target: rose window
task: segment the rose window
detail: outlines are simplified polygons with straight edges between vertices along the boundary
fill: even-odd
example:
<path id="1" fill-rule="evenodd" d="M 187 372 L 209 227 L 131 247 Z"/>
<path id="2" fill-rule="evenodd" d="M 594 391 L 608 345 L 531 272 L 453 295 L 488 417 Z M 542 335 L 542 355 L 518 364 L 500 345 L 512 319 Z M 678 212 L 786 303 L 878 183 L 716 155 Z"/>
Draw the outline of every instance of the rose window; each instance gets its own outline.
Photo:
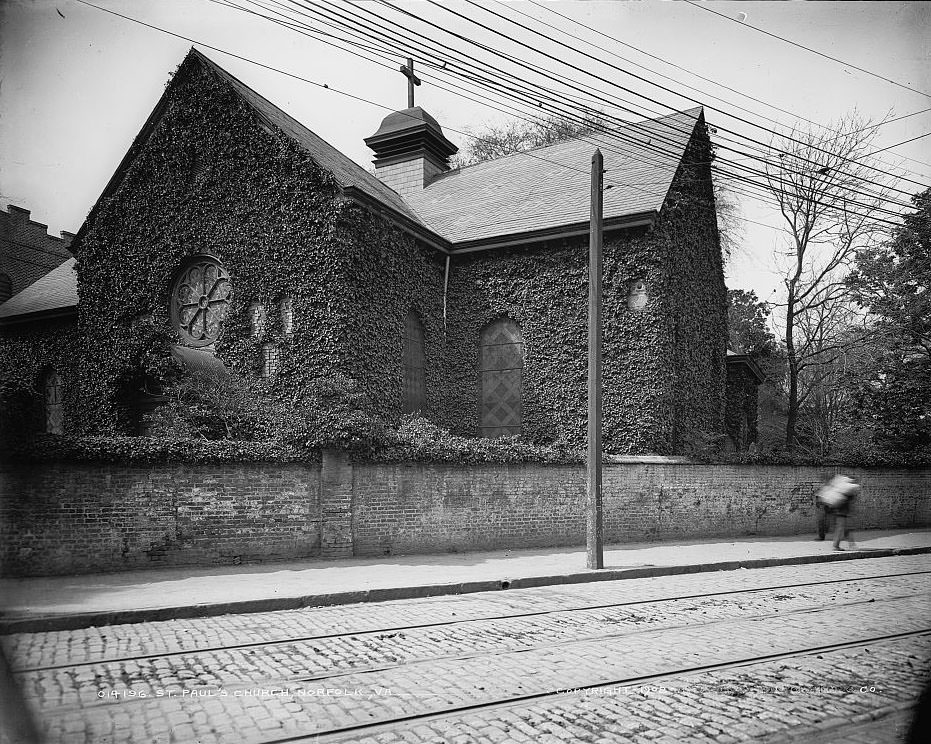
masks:
<path id="1" fill-rule="evenodd" d="M 174 325 L 186 343 L 192 346 L 204 346 L 214 343 L 219 336 L 222 323 L 228 311 L 231 294 L 231 287 L 228 273 L 214 259 L 202 258 L 188 265 L 175 281 L 171 296 L 171 312 Z"/>

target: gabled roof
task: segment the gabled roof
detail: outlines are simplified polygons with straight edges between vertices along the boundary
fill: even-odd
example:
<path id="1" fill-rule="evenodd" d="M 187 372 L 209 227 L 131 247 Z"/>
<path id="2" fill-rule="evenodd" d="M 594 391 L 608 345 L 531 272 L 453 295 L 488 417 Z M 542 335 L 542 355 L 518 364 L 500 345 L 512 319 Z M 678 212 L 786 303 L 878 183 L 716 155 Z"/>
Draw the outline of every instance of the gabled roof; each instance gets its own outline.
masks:
<path id="1" fill-rule="evenodd" d="M 199 63 L 223 80 L 268 124 L 277 128 L 303 148 L 317 164 L 331 173 L 347 195 L 386 216 L 409 232 L 444 251 L 505 244 L 534 237 L 543 238 L 587 230 L 590 213 L 590 163 L 595 147 L 602 149 L 606 169 L 603 214 L 606 227 L 650 221 L 660 209 L 703 110 L 699 107 L 656 119 L 625 125 L 609 133 L 592 133 L 579 138 L 444 173 L 422 191 L 402 198 L 398 193 L 193 47 L 182 65 Z M 78 234 L 76 250 L 101 201 L 120 187 L 124 174 L 160 119 L 165 107 L 167 90 L 148 118 L 104 190 Z"/>
<path id="2" fill-rule="evenodd" d="M 604 156 L 605 183 L 603 215 L 606 222 L 634 215 L 656 212 L 661 208 L 695 127 L 703 113 L 699 107 L 657 119 L 627 125 L 609 133 L 592 133 L 578 138 L 462 168 L 442 175 L 422 191 L 405 198 L 427 226 L 454 244 L 480 242 L 531 232 L 537 232 L 590 222 L 591 158 L 597 146 Z"/>
<path id="3" fill-rule="evenodd" d="M 30 320 L 39 316 L 46 317 L 53 314 L 63 314 L 73 311 L 78 301 L 75 267 L 76 260 L 72 257 L 0 305 L 0 322 L 12 322 Z"/>

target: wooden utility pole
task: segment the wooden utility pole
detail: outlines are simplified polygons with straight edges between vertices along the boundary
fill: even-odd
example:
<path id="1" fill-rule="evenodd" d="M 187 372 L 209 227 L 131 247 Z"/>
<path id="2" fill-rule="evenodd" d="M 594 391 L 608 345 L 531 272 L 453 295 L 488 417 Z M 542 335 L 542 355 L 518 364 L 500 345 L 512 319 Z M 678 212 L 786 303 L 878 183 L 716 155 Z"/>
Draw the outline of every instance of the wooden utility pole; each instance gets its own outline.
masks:
<path id="1" fill-rule="evenodd" d="M 590 570 L 604 568 L 603 551 L 602 507 L 602 396 L 601 387 L 602 335 L 601 320 L 602 298 L 602 253 L 603 231 L 602 207 L 603 199 L 603 156 L 597 148 L 592 158 L 591 185 L 591 211 L 589 265 L 588 387 L 588 440 L 587 463 L 587 520 L 586 524 L 587 566 Z"/>

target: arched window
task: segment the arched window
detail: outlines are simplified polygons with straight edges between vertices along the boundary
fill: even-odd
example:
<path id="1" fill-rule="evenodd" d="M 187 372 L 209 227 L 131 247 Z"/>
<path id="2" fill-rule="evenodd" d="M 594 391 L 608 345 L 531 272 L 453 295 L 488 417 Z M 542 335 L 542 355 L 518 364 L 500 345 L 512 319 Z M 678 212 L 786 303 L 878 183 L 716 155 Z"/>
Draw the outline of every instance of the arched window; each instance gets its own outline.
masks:
<path id="1" fill-rule="evenodd" d="M 293 305 L 293 301 L 291 297 L 286 297 L 281 302 L 280 307 L 282 330 L 285 335 L 291 335 L 293 332 L 294 319 Z"/>
<path id="2" fill-rule="evenodd" d="M 482 436 L 489 437 L 521 433 L 521 391 L 523 356 L 523 343 L 519 325 L 510 319 L 502 319 L 487 325 L 481 334 L 480 383 L 480 429 Z"/>
<path id="3" fill-rule="evenodd" d="M 4 302 L 12 296 L 12 281 L 10 276 L 5 273 L 0 273 L 0 303 Z"/>
<path id="4" fill-rule="evenodd" d="M 60 377 L 54 370 L 50 370 L 44 377 L 43 381 L 44 395 L 44 404 L 45 432 L 52 434 L 60 435 L 64 433 L 64 421 L 62 397 L 62 387 Z"/>
<path id="5" fill-rule="evenodd" d="M 404 412 L 422 411 L 426 406 L 425 379 L 424 327 L 417 313 L 412 310 L 407 314 L 405 332 L 404 363 L 404 393 L 403 408 Z"/>
<path id="6" fill-rule="evenodd" d="M 264 333 L 267 320 L 267 314 L 265 309 L 261 304 L 253 303 L 249 309 L 249 318 L 252 337 L 259 337 Z"/>
<path id="7" fill-rule="evenodd" d="M 274 377 L 277 373 L 279 365 L 279 350 L 276 344 L 270 343 L 265 343 L 262 347 L 263 362 L 262 367 L 262 377 L 270 379 Z"/>

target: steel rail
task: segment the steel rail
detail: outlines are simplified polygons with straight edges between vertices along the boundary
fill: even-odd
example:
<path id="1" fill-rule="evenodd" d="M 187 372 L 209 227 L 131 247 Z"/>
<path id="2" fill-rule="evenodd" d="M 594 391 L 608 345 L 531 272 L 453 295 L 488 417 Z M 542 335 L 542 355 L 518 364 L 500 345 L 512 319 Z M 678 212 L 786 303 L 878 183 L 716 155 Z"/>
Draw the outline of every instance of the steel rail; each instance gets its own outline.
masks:
<path id="1" fill-rule="evenodd" d="M 640 605 L 651 605 L 670 602 L 756 593 L 770 591 L 895 578 L 904 578 L 931 573 L 931 569 L 910 572 L 886 574 L 787 584 L 649 599 L 576 606 L 525 612 L 519 612 L 416 624 L 386 626 L 372 629 L 362 629 L 331 633 L 325 633 L 266 641 L 258 641 L 227 645 L 191 648 L 177 651 L 155 652 L 52 665 L 13 668 L 14 675 L 46 672 L 151 659 L 182 657 L 187 655 L 211 653 L 265 647 L 273 647 L 336 638 L 374 635 L 383 633 L 468 624 L 499 620 L 506 620 L 574 612 Z"/>

